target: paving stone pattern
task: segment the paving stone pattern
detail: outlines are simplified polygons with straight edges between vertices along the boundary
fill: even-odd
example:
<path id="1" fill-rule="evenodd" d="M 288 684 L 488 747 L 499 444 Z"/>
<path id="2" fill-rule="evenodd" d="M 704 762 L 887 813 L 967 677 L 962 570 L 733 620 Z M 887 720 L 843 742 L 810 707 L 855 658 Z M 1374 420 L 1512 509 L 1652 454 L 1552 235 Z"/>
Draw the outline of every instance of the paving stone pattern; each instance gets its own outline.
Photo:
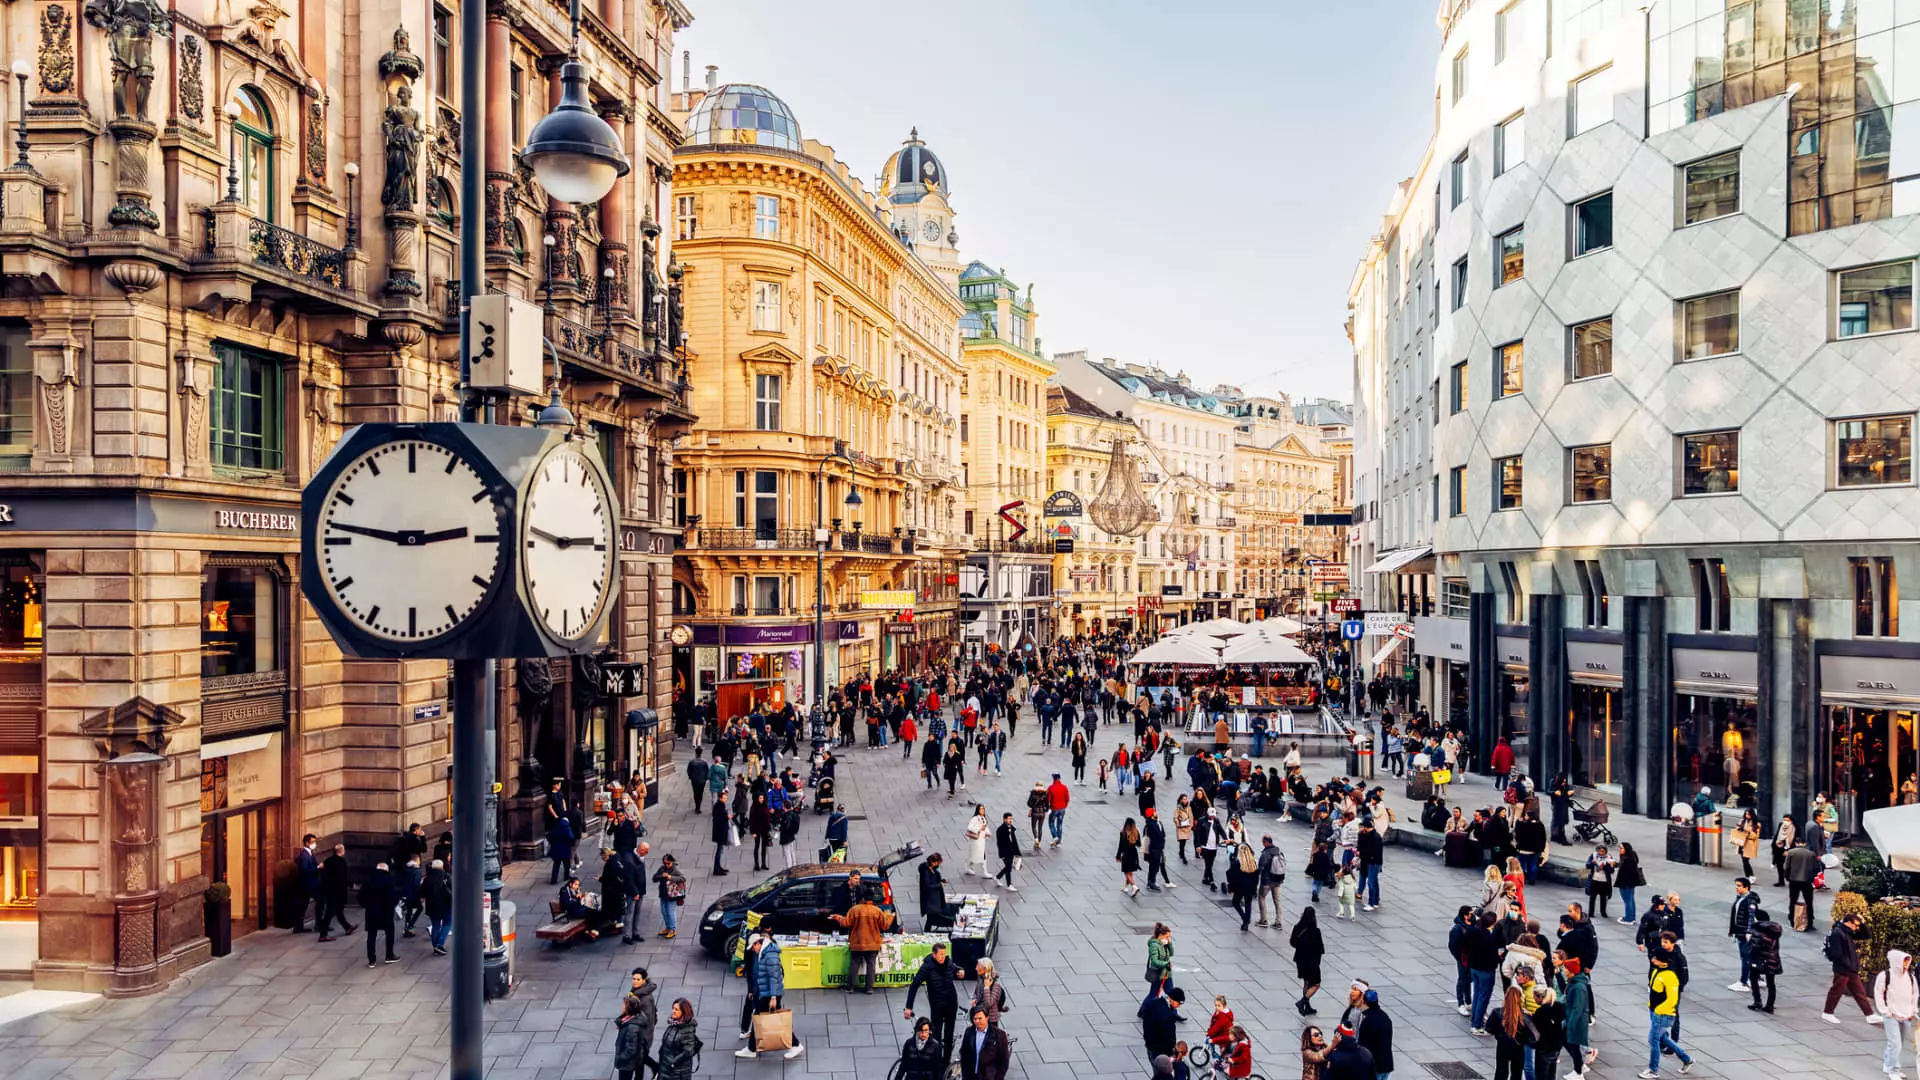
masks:
<path id="1" fill-rule="evenodd" d="M 1296 984 L 1284 930 L 1239 931 L 1233 911 L 1199 885 L 1199 866 L 1176 867 L 1177 890 L 1126 898 L 1112 857 L 1121 820 L 1138 810 L 1135 798 L 1075 786 L 1063 850 L 1029 857 L 1003 912 L 997 954 L 1016 1007 L 1007 1015 L 1016 1080 L 1146 1076 L 1135 1011 L 1144 989 L 1144 931 L 1159 919 L 1175 927 L 1175 981 L 1189 993 L 1188 1037 L 1199 1039 L 1213 993 L 1224 993 L 1256 1042 L 1256 1069 L 1274 1080 L 1298 1076 Z M 162 994 L 56 1011 L 0 1028 L 0 1057 L 7 1080 L 158 1078 L 433 1078 L 446 1076 L 448 960 L 431 956 L 424 936 L 401 942 L 403 963 L 367 970 L 359 934 L 322 946 L 313 936 L 271 931 L 242 938 L 232 956 L 200 968 Z M 697 947 L 692 925 L 713 895 L 755 881 L 748 848 L 734 851 L 732 877 L 712 878 L 708 820 L 692 815 L 686 782 L 671 776 L 648 820 L 654 853 L 673 852 L 692 873 L 681 938 L 626 946 L 610 939 L 565 950 L 546 947 L 521 926 L 516 992 L 487 1007 L 487 1064 L 492 1080 L 603 1080 L 611 1075 L 612 1021 L 631 966 L 646 965 L 662 988 L 662 1003 L 684 995 L 697 1005 L 705 1051 L 700 1077 L 884 1077 L 908 1032 L 903 989 L 866 996 L 803 990 L 789 999 L 806 1053 L 798 1060 L 734 1058 L 742 984 Z M 1839 1028 L 1820 1021 L 1817 1008 L 1828 979 L 1818 934 L 1788 934 L 1779 1013 L 1769 1018 L 1746 1010 L 1747 996 L 1728 991 L 1738 959 L 1724 932 L 1733 873 L 1654 862 L 1648 864 L 1651 883 L 1686 895 L 1692 979 L 1683 1006 L 1685 1039 L 1701 1077 L 1877 1077 L 1882 1035 L 1845 1003 Z M 1319 905 L 1328 947 L 1319 1023 L 1333 1024 L 1348 980 L 1364 976 L 1380 991 L 1395 1025 L 1399 1076 L 1434 1075 L 1422 1066 L 1460 1060 L 1491 1077 L 1493 1049 L 1454 1012 L 1445 931 L 1453 909 L 1475 897 L 1479 877 L 1412 849 L 1388 848 L 1382 907 L 1352 923 L 1335 920 L 1330 896 Z M 1035 779 L 1066 764 L 1064 750 L 1039 751 L 1037 727 L 1022 726 L 1003 777 L 971 775 L 960 800 L 924 791 L 915 760 L 903 763 L 897 750 L 844 752 L 839 791 L 855 815 L 850 843 L 857 858 L 914 837 L 945 854 L 957 887 L 979 886 L 961 875 L 968 796 L 1015 813 L 1025 835 L 1024 796 Z M 1597 975 L 1599 1078 L 1630 1077 L 1645 1063 L 1644 965 L 1625 926 L 1606 923 Z M 1262 815 L 1249 828 L 1281 840 L 1292 868 L 1285 891 L 1289 927 L 1303 903 L 1307 828 Z M 546 910 L 547 864 L 508 867 L 509 894 L 524 912 Z M 1554 918 L 1575 893 L 1543 883 L 1528 892 L 1531 909 Z M 798 850 L 819 846 L 825 818 L 808 813 Z M 895 889 L 910 912 L 918 893 L 908 867 Z M 1780 909 L 1785 893 L 1766 887 L 1767 904 Z M 1161 806 L 1171 812 L 1173 784 L 1161 788 Z M 1098 744 L 1118 742 L 1117 729 L 1106 729 Z M 646 930 L 659 927 L 650 902 Z"/>

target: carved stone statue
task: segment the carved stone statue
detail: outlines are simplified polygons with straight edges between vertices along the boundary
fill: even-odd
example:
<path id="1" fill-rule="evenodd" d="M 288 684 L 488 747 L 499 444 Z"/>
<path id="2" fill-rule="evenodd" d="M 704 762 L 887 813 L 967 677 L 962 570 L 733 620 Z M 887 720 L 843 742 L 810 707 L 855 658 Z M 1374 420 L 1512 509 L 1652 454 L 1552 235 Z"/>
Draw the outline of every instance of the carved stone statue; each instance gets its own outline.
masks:
<path id="1" fill-rule="evenodd" d="M 382 128 L 385 140 L 386 170 L 382 194 L 383 207 L 390 211 L 413 210 L 417 196 L 417 177 L 422 135 L 419 112 L 411 107 L 412 88 L 402 85 L 395 92 L 396 101 L 386 108 Z"/>
<path id="2" fill-rule="evenodd" d="M 136 774 L 132 769 L 110 768 L 104 770 L 116 805 L 120 833 L 117 839 L 124 844 L 143 844 L 151 842 L 153 835 L 152 823 L 149 819 L 149 793 L 151 789 L 151 779 L 143 773 Z"/>
<path id="3" fill-rule="evenodd" d="M 154 0 L 89 0 L 85 9 L 86 21 L 108 33 L 115 118 L 145 120 L 155 71 L 152 55 L 152 42 L 155 30 L 170 20 L 167 12 Z"/>
<path id="4" fill-rule="evenodd" d="M 667 288 L 667 317 L 663 342 L 666 352 L 677 353 L 681 343 L 684 321 L 683 289 L 681 275 L 669 272 L 670 283 Z"/>

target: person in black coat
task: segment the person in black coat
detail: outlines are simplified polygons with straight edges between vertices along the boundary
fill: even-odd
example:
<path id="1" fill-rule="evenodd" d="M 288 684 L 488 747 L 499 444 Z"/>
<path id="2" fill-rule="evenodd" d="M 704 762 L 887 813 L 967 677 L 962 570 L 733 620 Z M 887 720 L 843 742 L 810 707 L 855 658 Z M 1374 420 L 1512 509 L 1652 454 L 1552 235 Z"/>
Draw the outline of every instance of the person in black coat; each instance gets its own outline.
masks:
<path id="1" fill-rule="evenodd" d="M 343 844 L 336 844 L 332 852 L 318 868 L 318 897 L 320 901 L 317 928 L 322 941 L 332 940 L 328 933 L 333 922 L 336 918 L 345 932 L 352 933 L 356 927 L 348 922 L 345 914 L 351 890 L 350 873 Z"/>
<path id="2" fill-rule="evenodd" d="M 725 876 L 729 873 L 725 867 L 724 856 L 732 838 L 732 825 L 729 812 L 727 791 L 715 792 L 714 800 L 711 810 L 711 839 L 715 846 L 714 864 L 712 872 L 714 876 Z"/>
<path id="3" fill-rule="evenodd" d="M 1142 1003 L 1137 1014 L 1142 1022 L 1142 1037 L 1149 1058 L 1162 1054 L 1172 1054 L 1176 1038 L 1175 1028 L 1179 1018 L 1179 1007 L 1184 1003 L 1184 994 L 1175 987 L 1164 992 L 1152 991 Z"/>
<path id="4" fill-rule="evenodd" d="M 1016 862 L 1021 854 L 1020 838 L 1011 813 L 1006 813 L 995 834 L 996 850 L 1003 864 L 1001 870 L 994 875 L 994 880 L 1004 879 L 1008 891 L 1018 891 L 1018 887 L 1013 883 L 1013 874 Z"/>
<path id="5" fill-rule="evenodd" d="M 603 853 L 604 858 L 603 869 L 598 881 L 601 897 L 599 912 L 600 927 L 603 931 L 624 930 L 624 920 L 626 915 L 629 880 L 629 872 L 623 857 L 616 852 L 606 849 Z"/>
<path id="6" fill-rule="evenodd" d="M 701 804 L 708 787 L 710 766 L 703 758 L 704 749 L 697 745 L 693 752 L 693 759 L 686 767 L 686 774 L 691 785 L 695 813 L 700 813 L 703 809 Z"/>
<path id="7" fill-rule="evenodd" d="M 1381 1005 L 1378 991 L 1369 988 L 1362 996 L 1363 1011 L 1358 1022 L 1356 1034 L 1358 1043 L 1371 1054 L 1377 1073 L 1381 1075 L 1391 1073 L 1394 1068 L 1392 1020 Z"/>
<path id="8" fill-rule="evenodd" d="M 1150 770 L 1142 773 L 1137 786 L 1137 795 L 1139 808 L 1143 814 L 1156 806 L 1156 791 L 1157 785 L 1154 775 Z"/>
<path id="9" fill-rule="evenodd" d="M 359 900 L 363 908 L 367 934 L 368 967 L 372 968 L 381 960 L 376 954 L 376 941 L 380 935 L 385 934 L 385 963 L 398 962 L 394 952 L 394 924 L 398 893 L 387 863 L 383 861 L 377 864 L 372 874 L 360 889 Z"/>
<path id="10" fill-rule="evenodd" d="M 1511 847 L 1511 830 L 1504 807 L 1500 807 L 1483 825 L 1480 831 L 1480 840 L 1490 861 L 1495 865 L 1503 865 Z"/>
<path id="11" fill-rule="evenodd" d="M 928 1016 L 919 1023 L 932 1023 L 935 1040 L 941 1048 L 943 1065 L 954 1044 L 954 1029 L 959 1002 L 956 981 L 964 976 L 964 971 L 950 959 L 947 942 L 941 941 L 935 944 L 930 955 L 924 958 L 909 987 L 909 994 L 902 1018 L 912 1018 L 915 998 L 923 984 L 926 988 Z"/>
<path id="12" fill-rule="evenodd" d="M 902 1045 L 900 1080 L 940 1080 L 948 1060 L 945 1046 L 932 1033 L 932 1022 L 924 1017 L 915 1022 L 913 1034 Z"/>
<path id="13" fill-rule="evenodd" d="M 1321 980 L 1321 964 L 1325 949 L 1323 938 L 1317 924 L 1317 910 L 1309 904 L 1303 910 L 1290 935 L 1290 944 L 1293 950 L 1297 974 L 1302 983 L 1302 994 L 1296 1003 L 1296 1009 L 1303 1016 L 1316 1014 L 1310 999 L 1319 991 Z"/>
<path id="14" fill-rule="evenodd" d="M 928 857 L 921 865 L 919 872 L 920 898 L 920 910 L 924 920 L 924 929 L 928 931 L 951 926 L 956 915 L 958 905 L 949 904 L 946 898 L 944 877 L 940 869 L 944 857 L 937 852 Z M 950 1038 L 943 1038 L 943 1042 L 951 1042 Z"/>
<path id="15" fill-rule="evenodd" d="M 1370 1052 L 1360 1044 L 1355 1033 L 1351 1029 L 1343 1027 L 1338 1030 L 1336 1041 L 1328 1053 L 1324 1074 L 1325 1080 L 1376 1080 L 1379 1075 Z"/>
<path id="16" fill-rule="evenodd" d="M 1580 961 L 1583 969 L 1591 973 L 1596 966 L 1599 945 L 1597 935 L 1590 921 L 1577 918 L 1570 912 L 1560 916 L 1557 946 L 1571 957 Z"/>
<path id="17" fill-rule="evenodd" d="M 421 898 L 429 925 L 430 941 L 435 955 L 447 955 L 446 945 L 452 912 L 453 894 L 450 877 L 441 860 L 432 861 L 423 879 L 421 891 Z"/>
<path id="18" fill-rule="evenodd" d="M 1171 879 L 1166 868 L 1166 831 L 1157 814 L 1157 809 L 1149 803 L 1143 803 L 1145 852 L 1144 857 L 1147 869 L 1147 890 L 1160 891 L 1155 879 L 1167 881 L 1171 886 Z M 1150 776 L 1147 782 L 1151 783 Z"/>

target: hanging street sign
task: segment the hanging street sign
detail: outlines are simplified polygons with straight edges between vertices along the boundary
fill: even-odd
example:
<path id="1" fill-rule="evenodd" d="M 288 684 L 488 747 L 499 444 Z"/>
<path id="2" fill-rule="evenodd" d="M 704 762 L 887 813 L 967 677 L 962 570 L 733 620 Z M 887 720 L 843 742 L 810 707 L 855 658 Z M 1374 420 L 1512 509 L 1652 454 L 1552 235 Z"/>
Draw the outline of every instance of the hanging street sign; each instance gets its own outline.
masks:
<path id="1" fill-rule="evenodd" d="M 1359 640 L 1364 636 L 1365 624 L 1359 620 L 1344 620 L 1341 625 L 1341 635 L 1344 640 L 1355 641 Z"/>
<path id="2" fill-rule="evenodd" d="M 1043 503 L 1043 513 L 1045 517 L 1075 517 L 1082 516 L 1084 512 L 1082 500 L 1075 492 L 1064 490 L 1053 492 Z"/>

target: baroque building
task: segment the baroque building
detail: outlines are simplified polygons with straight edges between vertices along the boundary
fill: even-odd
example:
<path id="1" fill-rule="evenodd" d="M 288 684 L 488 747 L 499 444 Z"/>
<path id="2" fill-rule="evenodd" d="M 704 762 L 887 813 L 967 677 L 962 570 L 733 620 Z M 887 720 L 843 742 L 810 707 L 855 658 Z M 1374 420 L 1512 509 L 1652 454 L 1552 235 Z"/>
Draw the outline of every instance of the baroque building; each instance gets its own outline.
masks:
<path id="1" fill-rule="evenodd" d="M 707 87 L 686 91 L 678 103 L 688 137 L 674 154 L 674 239 L 686 291 L 691 407 L 701 417 L 675 455 L 673 520 L 682 530 L 673 596 L 686 641 L 675 653 L 682 711 L 711 696 L 725 716 L 745 712 L 756 701 L 808 703 L 851 678 L 948 658 L 958 631 L 961 530 L 959 300 L 935 268 L 922 260 L 893 217 L 908 193 L 901 183 L 871 194 L 825 144 L 806 138 L 788 106 L 766 89 L 746 83 L 717 84 L 710 73 Z M 945 179 L 937 167 L 914 175 Z"/>
<path id="2" fill-rule="evenodd" d="M 1069 492 L 1081 513 L 1045 519 L 1049 537 L 1071 539 L 1072 552 L 1056 552 L 1053 562 L 1058 631 L 1065 636 L 1131 629 L 1137 622 L 1134 586 L 1139 538 L 1107 533 L 1088 512 L 1107 487 L 1115 455 L 1140 442 L 1131 422 L 1101 408 L 1063 385 L 1048 386 L 1047 445 L 1047 488 L 1050 493 Z"/>
<path id="3" fill-rule="evenodd" d="M 381 851 L 408 822 L 440 822 L 448 795 L 448 663 L 345 659 L 301 600 L 298 547 L 300 485 L 350 424 L 453 419 L 458 411 L 455 246 L 461 171 L 460 86 L 484 79 L 486 206 L 487 288 L 544 304 L 554 384 L 608 464 L 620 493 L 623 587 L 604 651 L 587 663 L 502 665 L 496 768 L 508 791 L 501 834 L 535 841 L 534 796 L 549 775 L 567 778 L 583 802 L 613 777 L 650 785 L 658 760 L 646 710 L 667 706 L 671 533 L 665 518 L 666 444 L 688 421 L 666 244 L 658 237 L 678 135 L 663 85 L 674 33 L 692 19 L 680 0 L 603 0 L 582 13 L 581 53 L 594 105 L 625 141 L 634 169 L 596 206 L 548 200 L 517 157 L 527 131 L 559 98 L 559 61 L 570 49 L 567 6 L 543 0 L 490 2 L 482 71 L 461 70 L 457 0 L 425 5 L 355 0 L 329 6 L 221 0 L 32 0 L 0 8 L 6 54 L 38 59 L 29 79 L 0 88 L 9 119 L 25 111 L 24 150 L 0 175 L 0 842 L 0 918 L 11 921 L 0 968 L 30 971 L 41 986 L 137 994 L 207 957 L 215 941 L 291 918 L 290 858 L 303 833 Z M 628 695 L 607 699 L 591 675 L 610 660 L 641 664 Z M 527 422 L 524 401 L 494 403 L 497 422 Z M 215 881 L 231 888 L 227 905 L 202 902 Z"/>

